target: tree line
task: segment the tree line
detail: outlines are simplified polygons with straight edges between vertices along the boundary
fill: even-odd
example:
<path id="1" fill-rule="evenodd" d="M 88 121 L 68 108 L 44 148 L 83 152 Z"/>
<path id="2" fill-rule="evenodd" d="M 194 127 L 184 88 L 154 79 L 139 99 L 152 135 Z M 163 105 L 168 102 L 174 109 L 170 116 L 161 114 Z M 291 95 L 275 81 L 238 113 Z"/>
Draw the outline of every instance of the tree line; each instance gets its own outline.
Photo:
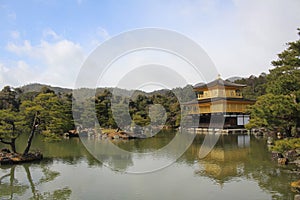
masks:
<path id="1" fill-rule="evenodd" d="M 141 91 L 134 93 L 132 98 L 127 98 L 121 95 L 113 97 L 112 92 L 113 88 L 98 88 L 93 98 L 86 99 L 81 105 L 71 106 L 74 99 L 72 92 L 63 93 L 63 90 L 55 91 L 48 86 L 44 86 L 38 91 L 25 91 L 21 88 L 13 88 L 9 86 L 5 86 L 0 92 L 0 139 L 4 144 L 11 140 L 15 140 L 20 134 L 29 133 L 32 128 L 33 118 L 38 112 L 39 126 L 37 131 L 43 135 L 48 137 L 52 137 L 56 138 L 71 130 L 75 129 L 73 114 L 83 126 L 82 128 L 87 128 L 94 127 L 94 121 L 91 119 L 95 110 L 98 122 L 102 128 L 108 128 L 117 129 L 118 127 L 115 119 L 117 118 L 122 120 L 127 113 L 127 110 L 122 107 L 118 110 L 117 114 L 113 115 L 111 107 L 113 100 L 117 107 L 120 104 L 126 102 L 129 108 L 129 114 L 134 124 L 141 126 L 147 126 L 150 122 L 149 111 L 150 105 L 158 104 L 162 105 L 166 113 L 166 120 L 165 127 L 176 128 L 180 126 L 180 105 L 174 93 L 175 90 L 177 93 L 186 94 L 186 97 L 193 95 L 190 91 L 192 86 L 189 85 L 183 88 L 176 88 L 172 90 L 162 90 L 150 93 L 146 93 Z M 94 103 L 96 109 L 88 109 L 86 105 Z M 89 89 L 82 88 L 83 92 L 88 92 Z M 123 93 L 129 92 L 126 90 L 122 90 Z"/>
<path id="2" fill-rule="evenodd" d="M 187 101 L 195 96 L 191 84 L 183 88 L 176 88 L 172 90 L 161 90 L 150 93 L 138 91 L 130 98 L 126 98 L 122 95 L 113 97 L 112 92 L 113 88 L 98 88 L 94 97 L 86 100 L 80 105 L 72 108 L 72 103 L 74 99 L 72 91 L 65 89 L 53 88 L 45 86 L 41 87 L 39 91 L 24 90 L 24 88 L 13 88 L 9 86 L 5 86 L 0 92 L 0 141 L 6 143 L 10 140 L 15 140 L 20 134 L 29 133 L 32 128 L 34 117 L 38 112 L 39 126 L 38 131 L 46 136 L 58 136 L 72 129 L 75 129 L 73 114 L 85 128 L 94 127 L 94 121 L 90 120 L 94 110 L 96 111 L 96 117 L 101 127 L 106 128 L 118 128 L 115 118 L 122 122 L 128 110 L 133 123 L 140 126 L 145 126 L 150 123 L 149 110 L 152 105 L 159 104 L 165 109 L 166 118 L 165 127 L 176 128 L 180 126 L 181 106 L 175 94 L 179 94 L 184 97 L 183 101 Z M 299 132 L 300 120 L 300 40 L 296 41 L 287 43 L 287 48 L 282 53 L 278 54 L 278 59 L 272 62 L 274 68 L 269 70 L 269 73 L 263 73 L 257 77 L 253 76 L 234 81 L 238 83 L 247 85 L 242 91 L 245 98 L 257 100 L 255 104 L 249 108 L 250 122 L 245 128 L 265 128 L 271 131 L 280 131 L 285 133 L 290 136 Z M 113 100 L 119 111 L 113 115 L 111 107 Z M 86 109 L 85 104 L 91 104 L 95 105 L 95 109 Z M 122 106 L 125 102 L 128 107 Z M 129 92 L 123 89 L 123 93 Z M 90 89 L 79 89 L 84 91 Z"/>

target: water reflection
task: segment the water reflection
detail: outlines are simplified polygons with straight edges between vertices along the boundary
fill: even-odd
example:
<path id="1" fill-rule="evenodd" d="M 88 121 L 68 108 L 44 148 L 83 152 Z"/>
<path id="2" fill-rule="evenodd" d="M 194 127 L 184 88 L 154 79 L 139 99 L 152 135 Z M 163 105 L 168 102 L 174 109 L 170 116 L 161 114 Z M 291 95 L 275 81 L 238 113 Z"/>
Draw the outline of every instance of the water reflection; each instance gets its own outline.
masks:
<path id="1" fill-rule="evenodd" d="M 30 187 L 27 185 L 18 184 L 15 178 L 15 170 L 16 166 L 12 166 L 8 171 L 9 172 L 5 172 L 0 179 L 0 197 L 2 198 L 13 199 L 15 195 L 19 195 L 20 196 L 24 194 L 24 192 Z"/>
<path id="2" fill-rule="evenodd" d="M 285 166 L 280 166 L 275 162 L 271 160 L 270 155 L 267 150 L 265 139 L 258 139 L 245 134 L 240 136 L 222 136 L 213 150 L 203 159 L 198 158 L 199 168 L 195 171 L 195 175 L 202 177 L 207 177 L 214 181 L 218 185 L 222 188 L 227 184 L 231 184 L 232 182 L 241 181 L 245 179 L 250 180 L 255 180 L 261 189 L 269 193 L 270 193 L 272 199 L 294 199 L 295 194 L 291 191 L 290 184 L 291 181 L 299 179 L 299 174 L 294 174 L 289 171 L 289 167 Z M 197 145 L 191 148 L 196 148 L 193 152 L 197 152 Z"/>
<path id="3" fill-rule="evenodd" d="M 24 196 L 26 193 L 27 199 L 69 199 L 72 192 L 68 185 L 61 189 L 60 188 L 52 190 L 43 191 L 39 191 L 37 188 L 42 184 L 49 183 L 56 179 L 60 174 L 59 172 L 51 170 L 48 165 L 49 164 L 44 163 L 44 164 L 39 165 L 39 169 L 41 169 L 41 173 L 37 173 L 34 169 L 36 166 L 33 164 L 14 165 L 7 168 L 1 168 L 1 171 L 5 171 L 7 173 L 0 178 L 0 195 L 1 199 L 24 199 Z M 31 171 L 35 171 L 34 175 L 33 177 Z"/>
<path id="4" fill-rule="evenodd" d="M 169 133 L 165 138 L 169 139 L 168 141 L 157 138 L 156 137 L 144 139 L 130 140 L 123 141 L 122 143 L 117 143 L 108 139 L 101 140 L 97 140 L 88 138 L 81 138 L 81 140 L 85 146 L 93 156 L 106 165 L 114 170 L 120 171 L 128 173 L 147 173 L 159 170 L 168 166 L 176 162 L 176 161 L 185 151 L 192 143 L 195 135 L 190 133 L 183 133 L 173 134 Z M 170 136 L 174 136 L 171 140 Z"/>
<path id="5" fill-rule="evenodd" d="M 300 178 L 298 174 L 287 173 L 288 168 L 280 166 L 271 160 L 266 145 L 266 140 L 252 137 L 247 135 L 239 136 L 221 136 L 213 150 L 203 159 L 199 158 L 199 151 L 203 142 L 204 135 L 197 135 L 191 145 L 181 157 L 171 166 L 151 174 L 133 175 L 117 172 L 105 167 L 86 150 L 78 138 L 74 138 L 57 143 L 49 143 L 43 142 L 37 137 L 34 142 L 33 147 L 43 151 L 46 159 L 36 164 L 26 164 L 14 166 L 0 166 L 0 199 L 101 199 L 200 199 L 255 199 L 294 199 L 294 194 L 290 189 L 290 182 Z M 114 141 L 115 145 L 127 151 L 140 153 L 141 160 L 144 153 L 160 149 L 174 138 L 174 132 L 165 132 L 145 140 Z M 108 162 L 116 168 L 122 171 L 132 168 L 139 157 L 121 157 L 112 151 L 102 151 L 101 156 Z M 151 159 L 168 159 L 173 152 L 168 152 L 160 157 L 154 157 Z M 176 143 L 174 151 L 176 155 L 176 145 L 180 145 L 180 140 Z M 150 165 L 151 160 L 143 164 Z M 20 149 L 23 144 L 19 141 Z M 91 145 L 97 141 L 90 141 Z M 98 144 L 95 148 L 99 148 Z"/>
<path id="6" fill-rule="evenodd" d="M 238 147 L 242 147 L 240 148 L 246 147 L 250 147 L 250 135 L 238 135 L 237 137 L 238 143 Z"/>
<path id="7" fill-rule="evenodd" d="M 203 159 L 199 159 L 200 169 L 195 172 L 196 174 L 209 177 L 215 180 L 218 184 L 222 185 L 225 182 L 231 179 L 236 177 L 241 176 L 244 170 L 244 166 L 250 152 L 250 135 L 242 135 L 237 137 L 237 141 L 236 138 L 226 137 L 221 137 L 220 140 L 212 151 Z"/>

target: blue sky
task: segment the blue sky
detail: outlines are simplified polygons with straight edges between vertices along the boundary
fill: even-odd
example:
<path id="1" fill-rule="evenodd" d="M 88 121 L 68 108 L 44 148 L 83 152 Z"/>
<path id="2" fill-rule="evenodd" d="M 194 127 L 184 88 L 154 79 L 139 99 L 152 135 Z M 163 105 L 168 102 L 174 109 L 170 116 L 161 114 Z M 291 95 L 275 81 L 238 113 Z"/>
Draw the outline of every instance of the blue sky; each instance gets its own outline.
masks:
<path id="1" fill-rule="evenodd" d="M 300 0 L 248 0 L 180 0 L 176 1 L 162 0 L 144 1 L 146 0 L 115 1 L 68 0 L 64 1 L 54 0 L 45 1 L 39 0 L 20 1 L 12 0 L 0 0 L 0 88 L 6 85 L 19 86 L 30 83 L 37 82 L 66 87 L 73 87 L 81 65 L 91 52 L 103 41 L 128 30 L 146 27 L 158 27 L 177 31 L 189 37 L 198 43 L 207 53 L 213 61 L 222 77 L 258 75 L 262 72 L 266 72 L 271 68 L 270 63 L 286 47 L 285 42 L 297 40 L 297 29 L 300 25 Z M 187 81 L 193 85 L 199 81 L 192 78 Z M 111 86 L 115 83 L 107 83 L 102 86 Z"/>

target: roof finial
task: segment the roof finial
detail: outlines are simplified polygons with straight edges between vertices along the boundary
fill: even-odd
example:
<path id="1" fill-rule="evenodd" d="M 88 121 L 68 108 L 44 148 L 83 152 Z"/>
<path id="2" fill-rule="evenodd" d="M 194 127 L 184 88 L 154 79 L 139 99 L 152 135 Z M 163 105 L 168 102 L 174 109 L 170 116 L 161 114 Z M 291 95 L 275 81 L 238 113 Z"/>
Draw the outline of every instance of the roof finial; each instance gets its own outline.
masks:
<path id="1" fill-rule="evenodd" d="M 218 73 L 217 79 L 221 79 L 221 75 L 219 74 Z"/>

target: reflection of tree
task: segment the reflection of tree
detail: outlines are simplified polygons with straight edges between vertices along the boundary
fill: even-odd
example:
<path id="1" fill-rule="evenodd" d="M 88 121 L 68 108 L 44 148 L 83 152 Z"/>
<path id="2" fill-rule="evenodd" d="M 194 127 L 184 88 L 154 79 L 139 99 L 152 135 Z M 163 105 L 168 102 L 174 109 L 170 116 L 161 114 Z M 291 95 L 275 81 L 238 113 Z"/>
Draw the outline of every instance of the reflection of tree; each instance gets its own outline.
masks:
<path id="1" fill-rule="evenodd" d="M 41 177 L 37 183 L 35 183 L 33 179 L 30 170 L 30 166 L 32 165 L 30 165 L 26 164 L 22 165 L 26 174 L 27 181 L 29 182 L 29 185 L 21 184 L 20 185 L 18 179 L 15 178 L 15 170 L 16 166 L 12 166 L 10 169 L 10 173 L 4 175 L 4 176 L 0 177 L 0 198 L 16 199 L 15 198 L 16 195 L 21 196 L 23 196 L 30 187 L 32 196 L 30 199 L 69 199 L 72 192 L 68 187 L 62 188 L 64 189 L 59 189 L 52 191 L 40 193 L 36 188 L 38 185 L 44 183 L 53 181 L 55 178 L 59 176 L 59 172 L 54 171 L 50 170 L 48 166 L 42 165 L 41 164 L 42 172 L 43 176 Z M 8 183 L 4 181 L 8 178 L 9 177 Z"/>
<path id="2" fill-rule="evenodd" d="M 72 192 L 68 187 L 66 187 L 62 189 L 58 189 L 52 192 L 45 192 L 42 194 L 38 194 L 40 195 L 36 198 L 31 197 L 33 198 L 29 198 L 31 199 L 42 199 L 40 200 L 46 199 L 44 200 L 53 199 L 57 199 L 61 200 L 70 199 L 70 196 Z"/>
<path id="3" fill-rule="evenodd" d="M 89 140 L 84 140 L 82 137 L 82 141 L 95 157 L 102 162 L 112 167 L 117 170 L 122 171 L 126 170 L 128 167 L 133 165 L 131 154 L 125 151 L 120 152 L 120 151 L 116 146 L 111 143 L 111 141 L 105 140 L 99 141 L 93 140 L 95 141 Z"/>
<path id="4" fill-rule="evenodd" d="M 251 147 L 252 146 L 248 161 L 245 165 L 244 170 L 245 175 L 257 181 L 259 186 L 264 190 L 272 192 L 272 199 L 294 199 L 293 195 L 291 192 L 290 182 L 297 180 L 298 176 L 289 172 L 288 168 L 282 166 L 278 166 L 276 162 L 271 161 L 270 156 L 265 145 L 262 145 L 262 141 L 265 144 L 265 141 L 257 140 L 252 139 L 251 143 Z"/>
<path id="5" fill-rule="evenodd" d="M 35 188 L 35 186 L 33 182 L 32 177 L 30 172 L 29 167 L 28 165 L 23 165 L 24 168 L 27 176 L 27 180 L 29 181 L 31 190 L 32 193 L 34 198 L 36 199 L 37 197 L 37 192 Z"/>
<path id="6" fill-rule="evenodd" d="M 25 192 L 29 187 L 30 186 L 18 184 L 20 183 L 15 179 L 15 166 L 12 166 L 10 169 L 10 173 L 7 174 L 0 177 L 0 198 L 5 197 L 9 198 L 10 199 L 14 199 L 14 196 L 15 194 L 20 195 L 24 194 Z M 4 182 L 6 178 L 8 178 L 9 176 L 9 180 L 8 182 Z"/>
<path id="7" fill-rule="evenodd" d="M 55 171 L 51 171 L 48 166 L 42 166 L 42 169 L 44 176 L 40 179 L 39 184 L 48 182 L 52 181 L 57 177 L 61 174 L 60 173 Z"/>

